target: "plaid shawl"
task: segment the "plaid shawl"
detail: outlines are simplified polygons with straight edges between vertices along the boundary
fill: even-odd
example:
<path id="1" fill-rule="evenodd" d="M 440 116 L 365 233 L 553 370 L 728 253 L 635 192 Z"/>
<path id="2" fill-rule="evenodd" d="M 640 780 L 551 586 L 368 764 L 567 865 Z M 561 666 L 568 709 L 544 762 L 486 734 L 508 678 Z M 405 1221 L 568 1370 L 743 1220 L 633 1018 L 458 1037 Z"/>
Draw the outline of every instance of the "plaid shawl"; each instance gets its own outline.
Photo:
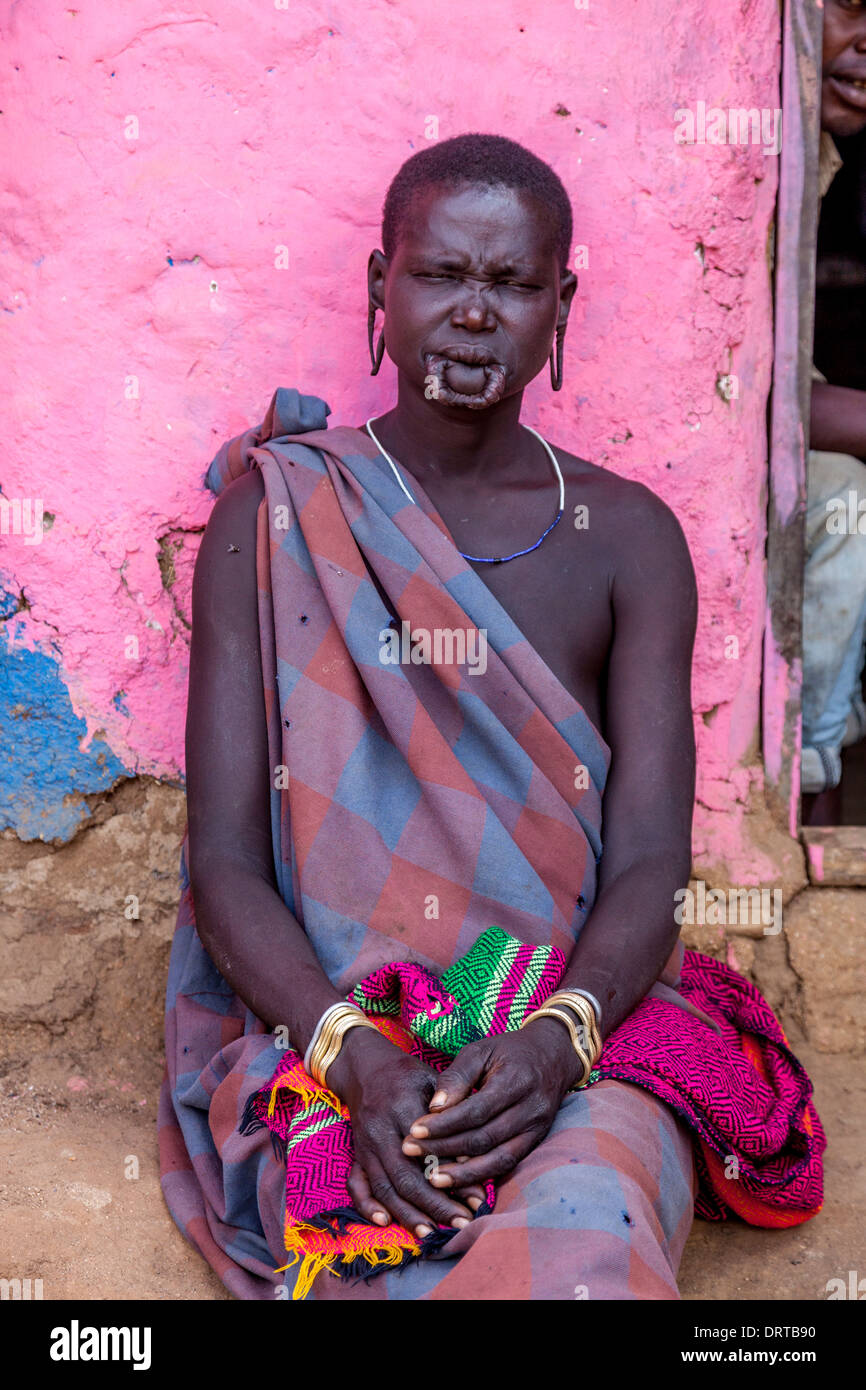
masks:
<path id="1" fill-rule="evenodd" d="M 252 466 L 260 470 L 266 488 L 258 519 L 259 629 L 268 730 L 274 864 L 280 894 L 304 928 L 333 983 L 346 990 L 375 969 L 407 955 L 439 973 L 462 956 L 493 921 L 533 945 L 554 945 L 568 955 L 594 902 L 601 845 L 601 800 L 611 753 L 600 733 L 458 551 L 446 527 L 414 478 L 411 504 L 368 434 L 352 428 L 324 429 L 328 408 L 321 399 L 278 389 L 262 425 L 222 447 L 207 472 L 207 485 L 217 493 Z M 384 662 L 382 635 L 395 627 L 419 634 L 462 633 L 467 649 L 484 641 L 485 670 L 448 658 Z"/>

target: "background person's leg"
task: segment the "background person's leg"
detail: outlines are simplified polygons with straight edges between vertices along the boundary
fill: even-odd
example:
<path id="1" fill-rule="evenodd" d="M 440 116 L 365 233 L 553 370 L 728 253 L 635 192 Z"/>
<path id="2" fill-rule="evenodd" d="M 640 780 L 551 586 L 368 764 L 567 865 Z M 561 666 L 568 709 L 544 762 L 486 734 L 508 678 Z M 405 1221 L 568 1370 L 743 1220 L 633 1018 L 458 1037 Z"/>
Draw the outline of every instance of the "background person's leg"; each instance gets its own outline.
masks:
<path id="1" fill-rule="evenodd" d="M 811 450 L 808 457 L 808 486 L 803 613 L 803 744 L 802 791 L 815 793 L 837 785 L 841 776 L 840 752 L 862 672 L 866 639 L 866 465 L 850 455 Z M 843 527 L 832 521 L 838 507 Z M 856 529 L 862 511 L 864 532 Z"/>

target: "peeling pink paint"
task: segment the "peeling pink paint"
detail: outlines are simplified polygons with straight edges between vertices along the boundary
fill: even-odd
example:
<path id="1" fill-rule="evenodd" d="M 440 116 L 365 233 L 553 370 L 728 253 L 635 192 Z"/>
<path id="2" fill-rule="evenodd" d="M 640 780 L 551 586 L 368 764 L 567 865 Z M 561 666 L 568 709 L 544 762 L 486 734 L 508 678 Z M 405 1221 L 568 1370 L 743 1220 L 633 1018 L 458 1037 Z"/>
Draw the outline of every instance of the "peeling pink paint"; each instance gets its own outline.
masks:
<path id="1" fill-rule="evenodd" d="M 775 874 L 744 836 L 745 803 L 762 779 L 758 742 L 765 587 L 766 406 L 772 363 L 771 297 L 766 252 L 779 164 L 758 145 L 675 144 L 676 110 L 697 104 L 774 109 L 778 105 L 779 19 L 776 0 L 724 0 L 700 11 L 658 0 L 633 8 L 518 3 L 352 4 L 255 4 L 214 0 L 194 13 L 137 0 L 123 6 L 69 9 L 53 0 L 22 0 L 8 15 L 3 181 L 6 225 L 15 228 L 3 258 L 9 441 L 2 478 L 5 495 L 40 496 L 56 521 L 38 546 L 8 538 L 2 563 L 31 606 L 15 622 L 13 639 L 55 651 L 77 712 L 131 770 L 175 779 L 182 770 L 191 569 L 211 501 L 199 480 L 218 443 L 260 417 L 279 383 L 326 397 L 333 425 L 386 410 L 396 389 L 392 365 L 370 380 L 365 337 L 365 268 L 389 178 L 428 139 L 473 130 L 507 132 L 553 163 L 573 197 L 576 245 L 587 250 L 565 346 L 565 389 L 554 399 L 543 376 L 526 393 L 525 419 L 562 445 L 650 486 L 677 511 L 690 542 L 701 592 L 693 687 L 699 757 L 695 850 L 754 882 Z M 732 373 L 739 393 L 725 401 L 716 383 Z M 166 572 L 166 538 L 178 539 L 173 577 Z M 288 249 L 288 270 L 275 269 L 279 246 Z"/>
<path id="2" fill-rule="evenodd" d="M 824 846 L 819 844 L 811 843 L 807 845 L 807 850 L 810 866 L 810 876 L 814 882 L 820 883 L 824 877 Z"/>

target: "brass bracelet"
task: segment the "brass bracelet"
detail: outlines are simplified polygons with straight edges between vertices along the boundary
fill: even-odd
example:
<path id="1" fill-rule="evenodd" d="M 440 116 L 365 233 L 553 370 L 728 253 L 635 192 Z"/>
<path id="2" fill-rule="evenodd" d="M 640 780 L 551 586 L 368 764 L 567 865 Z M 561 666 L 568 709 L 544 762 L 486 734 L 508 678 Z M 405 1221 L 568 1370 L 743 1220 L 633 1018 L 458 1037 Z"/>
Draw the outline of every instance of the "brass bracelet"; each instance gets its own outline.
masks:
<path id="1" fill-rule="evenodd" d="M 356 1006 L 347 1004 L 342 1010 L 335 1010 L 326 1021 L 311 1055 L 309 1070 L 314 1079 L 324 1088 L 327 1084 L 327 1074 L 330 1067 L 340 1054 L 346 1033 L 354 1027 L 366 1027 L 379 1031 L 374 1023 Z"/>
<path id="2" fill-rule="evenodd" d="M 597 1063 L 602 1049 L 602 1041 L 595 1012 L 590 1002 L 583 995 L 564 989 L 555 992 L 547 1001 L 548 1005 L 560 1005 L 571 1009 L 577 1016 L 581 1023 L 588 1042 L 587 1050 L 590 1054 L 593 1066 Z"/>
<path id="3" fill-rule="evenodd" d="M 311 1061 L 311 1073 L 321 1086 L 327 1087 L 327 1078 L 328 1070 L 337 1058 L 342 1048 L 343 1034 L 353 1026 L 367 1026 L 359 1020 L 353 1020 L 330 1040 L 330 1045 Z"/>
<path id="4" fill-rule="evenodd" d="M 562 1010 L 552 1006 L 548 1003 L 527 1016 L 520 1025 L 522 1030 L 529 1022 L 542 1017 L 553 1017 L 559 1019 L 568 1029 L 573 1048 L 583 1068 L 581 1078 L 568 1091 L 574 1090 L 582 1086 L 589 1078 L 592 1068 L 592 1064 L 589 1057 L 580 1042 L 576 1026 L 570 1017 Z"/>
<path id="5" fill-rule="evenodd" d="M 369 1022 L 363 1012 L 356 1006 L 346 1003 L 333 1007 L 324 1022 L 319 1036 L 310 1054 L 310 1073 L 322 1086 L 328 1068 L 340 1051 L 344 1029 L 339 1026 L 350 1020 L 360 1026 Z"/>
<path id="6" fill-rule="evenodd" d="M 335 1012 L 340 1011 L 344 1008 L 347 1001 L 340 1000 L 326 1008 L 315 1026 L 304 1054 L 304 1068 L 309 1073 L 311 1059 L 314 1049 L 328 1018 Z"/>
<path id="7" fill-rule="evenodd" d="M 569 1008 L 575 1013 L 582 1024 L 588 1040 L 588 1049 L 593 1056 L 594 1063 L 601 1051 L 602 1043 L 595 1012 L 590 1003 L 580 994 L 565 989 L 556 992 L 547 1003 L 555 1003 Z"/>

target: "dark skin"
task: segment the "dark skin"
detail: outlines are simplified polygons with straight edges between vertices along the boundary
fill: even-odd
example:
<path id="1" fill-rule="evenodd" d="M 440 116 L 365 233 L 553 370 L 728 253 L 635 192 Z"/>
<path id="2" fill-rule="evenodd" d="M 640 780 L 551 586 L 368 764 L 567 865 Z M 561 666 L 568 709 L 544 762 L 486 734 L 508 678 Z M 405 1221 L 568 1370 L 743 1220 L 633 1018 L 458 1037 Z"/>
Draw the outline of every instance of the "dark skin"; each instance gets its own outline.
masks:
<path id="1" fill-rule="evenodd" d="M 866 83 L 866 3 L 862 0 L 826 0 L 824 12 L 821 105 L 821 125 L 834 137 L 846 138 L 857 134 L 866 128 L 866 89 L 858 89 L 847 79 L 858 78 Z M 866 460 L 866 392 L 825 383 L 814 382 L 811 396 L 810 447 L 817 450 L 847 453 Z"/>
<path id="2" fill-rule="evenodd" d="M 603 1003 L 603 1034 L 611 1031 L 654 985 L 675 943 L 674 893 L 688 881 L 695 767 L 689 675 L 697 612 L 696 583 L 685 539 L 673 513 L 649 491 L 556 447 L 566 487 L 565 515 L 537 551 L 501 566 L 473 566 L 543 659 L 601 730 L 613 754 L 604 800 L 604 845 L 598 893 L 561 983 L 589 988 Z M 532 544 L 555 516 L 559 493 L 544 449 L 519 423 L 523 389 L 547 364 L 555 328 L 566 323 L 577 280 L 560 266 L 556 238 L 543 208 L 512 190 L 469 186 L 419 194 L 390 263 L 379 249 L 369 257 L 370 301 L 385 310 L 387 352 L 398 369 L 398 403 L 373 425 L 384 446 L 427 492 L 461 551 L 504 555 Z M 196 568 L 187 747 L 191 874 L 200 936 L 217 966 L 242 999 L 270 1026 L 289 1021 L 292 1043 L 303 1050 L 322 1011 L 340 997 L 319 965 L 302 929 L 279 898 L 273 879 L 268 775 L 255 594 L 255 516 L 263 485 L 257 472 L 235 482 L 215 505 Z M 327 1079 L 351 1112 L 356 1161 L 348 1186 L 356 1209 L 381 1224 L 393 1219 L 423 1235 L 433 1223 L 463 1225 L 481 1200 L 481 1183 L 507 1174 L 542 1140 L 580 1069 L 566 1029 L 555 1019 L 540 1019 L 517 1032 L 469 1045 L 441 1075 L 405 1055 L 372 1029 L 352 1029 Z M 430 356 L 455 345 L 483 347 L 498 366 L 440 368 L 442 393 L 429 397 Z M 588 529 L 574 528 L 575 506 L 588 506 Z"/>

